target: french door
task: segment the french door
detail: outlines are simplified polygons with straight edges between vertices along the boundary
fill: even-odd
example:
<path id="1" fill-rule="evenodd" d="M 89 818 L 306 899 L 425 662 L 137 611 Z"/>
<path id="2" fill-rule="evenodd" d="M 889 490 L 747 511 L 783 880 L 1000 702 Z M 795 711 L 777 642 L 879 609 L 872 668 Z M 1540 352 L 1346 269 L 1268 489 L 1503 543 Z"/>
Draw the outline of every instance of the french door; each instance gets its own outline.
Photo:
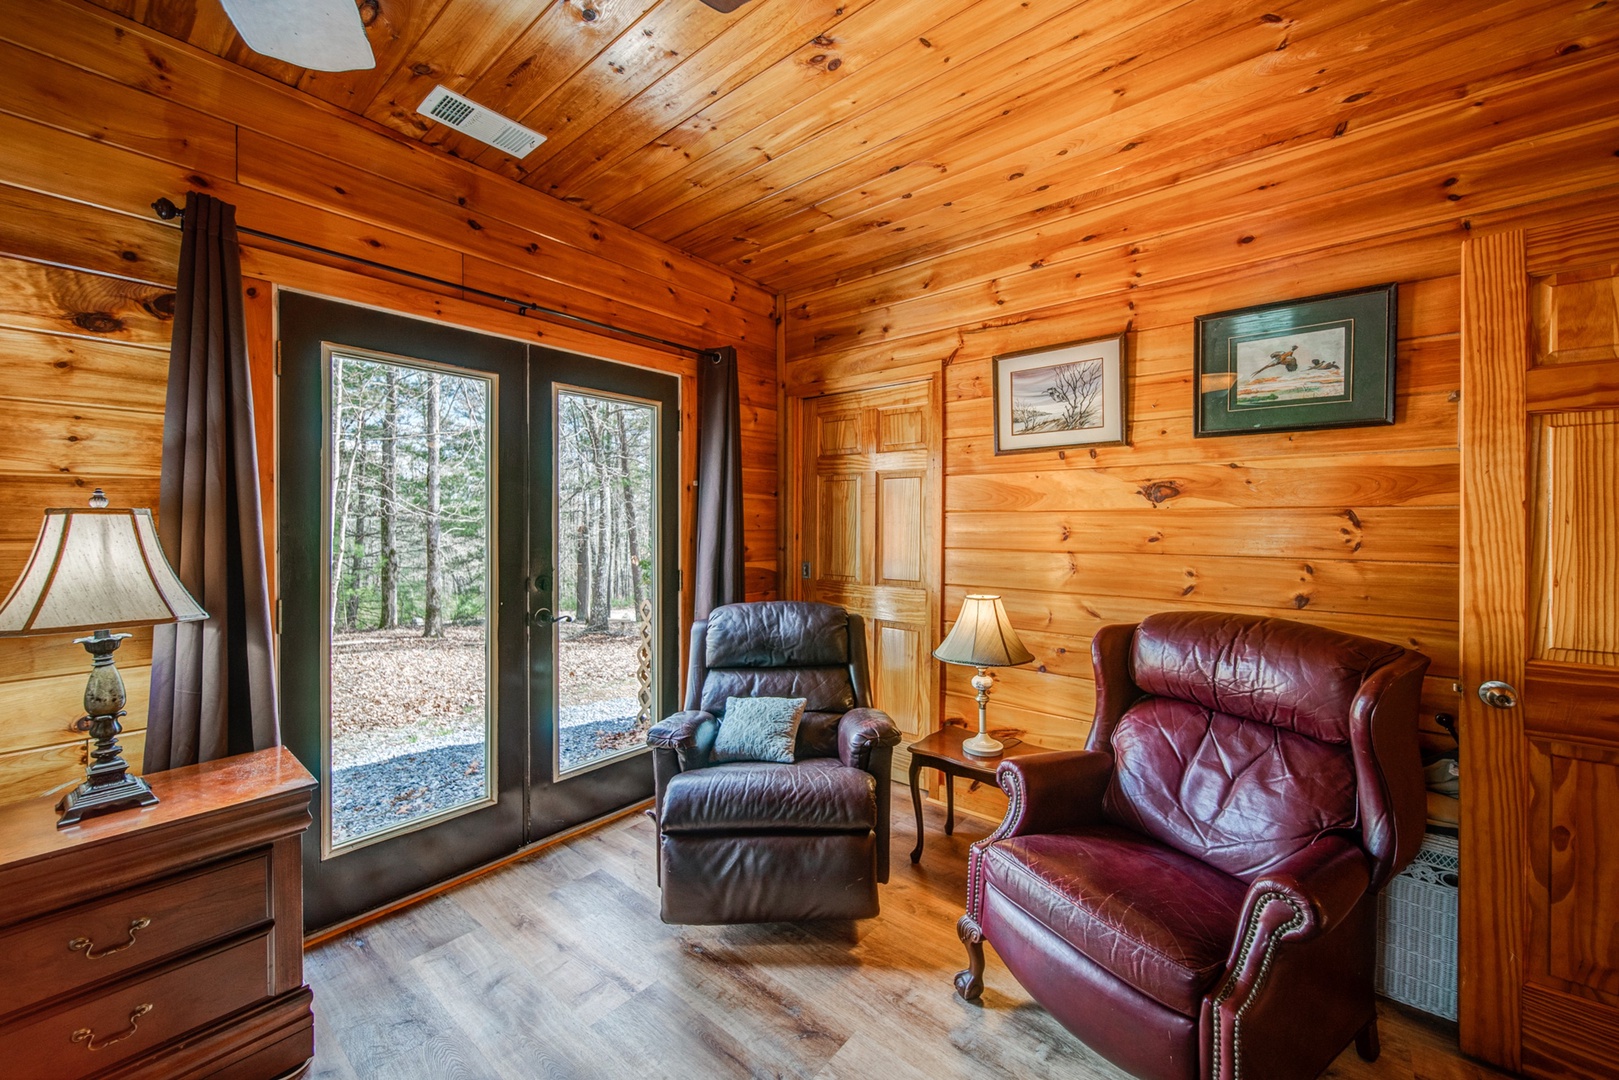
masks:
<path id="1" fill-rule="evenodd" d="M 644 730 L 674 707 L 677 382 L 673 377 L 299 294 L 280 298 L 281 361 L 278 406 L 281 695 L 283 738 L 321 783 L 313 827 L 304 840 L 306 927 L 327 927 L 514 852 L 524 845 L 640 800 L 653 790 Z"/>

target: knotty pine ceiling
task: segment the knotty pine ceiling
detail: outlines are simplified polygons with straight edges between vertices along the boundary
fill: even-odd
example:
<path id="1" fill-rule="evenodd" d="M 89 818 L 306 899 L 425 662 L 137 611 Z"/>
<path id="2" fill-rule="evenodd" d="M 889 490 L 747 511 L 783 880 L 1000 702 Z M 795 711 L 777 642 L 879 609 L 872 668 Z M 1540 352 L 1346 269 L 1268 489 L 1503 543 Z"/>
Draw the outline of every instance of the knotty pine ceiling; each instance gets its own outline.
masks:
<path id="1" fill-rule="evenodd" d="M 111 9 L 376 122 L 791 294 L 914 262 L 1005 234 L 1075 217 L 1230 165 L 1325 143 L 1352 130 L 1488 91 L 1489 83 L 1615 48 L 1619 7 L 1600 0 L 1188 0 L 754 0 L 724 15 L 695 0 L 357 0 L 379 63 L 373 71 L 334 73 L 299 70 L 246 50 L 215 0 L 93 0 Z M 440 82 L 545 134 L 547 142 L 521 162 L 420 117 L 414 108 Z M 1186 215 L 1217 214 L 1218 207 L 1187 207 Z"/>

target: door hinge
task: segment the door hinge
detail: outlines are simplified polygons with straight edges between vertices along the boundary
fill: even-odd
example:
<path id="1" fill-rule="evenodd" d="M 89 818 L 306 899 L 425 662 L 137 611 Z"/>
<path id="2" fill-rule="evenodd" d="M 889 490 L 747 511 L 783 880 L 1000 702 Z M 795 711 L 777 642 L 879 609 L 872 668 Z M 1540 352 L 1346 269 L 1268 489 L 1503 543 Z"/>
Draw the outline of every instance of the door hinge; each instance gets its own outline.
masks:
<path id="1" fill-rule="evenodd" d="M 277 339 L 274 346 L 274 373 L 276 377 L 280 377 L 282 372 L 282 344 L 281 340 Z"/>
<path id="2" fill-rule="evenodd" d="M 676 574 L 676 584 L 677 592 L 684 592 L 683 577 L 683 571 L 677 569 Z"/>
<path id="3" fill-rule="evenodd" d="M 808 579 L 811 577 L 811 562 L 805 561 L 801 563 L 801 578 Z"/>
<path id="4" fill-rule="evenodd" d="M 279 635 L 283 624 L 282 609 L 282 600 L 278 597 L 275 603 L 275 623 L 274 632 Z"/>

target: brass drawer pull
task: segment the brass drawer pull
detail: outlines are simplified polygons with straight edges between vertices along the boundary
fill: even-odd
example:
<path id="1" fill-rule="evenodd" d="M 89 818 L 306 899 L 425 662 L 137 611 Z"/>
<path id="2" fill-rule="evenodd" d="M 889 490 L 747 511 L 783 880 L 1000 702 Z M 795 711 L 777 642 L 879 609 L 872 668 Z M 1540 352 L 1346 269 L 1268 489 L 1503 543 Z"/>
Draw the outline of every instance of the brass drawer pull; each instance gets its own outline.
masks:
<path id="1" fill-rule="evenodd" d="M 121 944 L 95 951 L 92 939 L 85 937 L 74 938 L 67 944 L 71 951 L 83 951 L 87 959 L 99 959 L 125 950 L 135 945 L 137 933 L 150 925 L 151 919 L 147 917 L 141 917 L 132 920 L 129 927 L 127 940 Z"/>
<path id="2" fill-rule="evenodd" d="M 88 1050 L 96 1051 L 125 1040 L 136 1034 L 139 1020 L 153 1010 L 154 1006 L 150 1003 L 142 1003 L 130 1012 L 128 1028 L 118 1034 L 97 1042 L 92 1029 L 82 1028 L 75 1031 L 69 1038 L 72 1043 L 85 1045 Z"/>

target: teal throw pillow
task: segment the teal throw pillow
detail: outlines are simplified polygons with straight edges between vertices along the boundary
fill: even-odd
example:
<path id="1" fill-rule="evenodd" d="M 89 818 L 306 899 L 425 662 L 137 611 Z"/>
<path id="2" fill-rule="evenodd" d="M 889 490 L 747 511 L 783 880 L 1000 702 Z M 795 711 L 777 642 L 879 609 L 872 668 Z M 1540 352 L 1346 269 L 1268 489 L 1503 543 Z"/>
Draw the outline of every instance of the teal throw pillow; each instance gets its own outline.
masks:
<path id="1" fill-rule="evenodd" d="M 732 697 L 727 699 L 724 715 L 720 722 L 711 760 L 716 763 L 751 761 L 793 763 L 797 731 L 807 703 L 806 698 Z"/>

